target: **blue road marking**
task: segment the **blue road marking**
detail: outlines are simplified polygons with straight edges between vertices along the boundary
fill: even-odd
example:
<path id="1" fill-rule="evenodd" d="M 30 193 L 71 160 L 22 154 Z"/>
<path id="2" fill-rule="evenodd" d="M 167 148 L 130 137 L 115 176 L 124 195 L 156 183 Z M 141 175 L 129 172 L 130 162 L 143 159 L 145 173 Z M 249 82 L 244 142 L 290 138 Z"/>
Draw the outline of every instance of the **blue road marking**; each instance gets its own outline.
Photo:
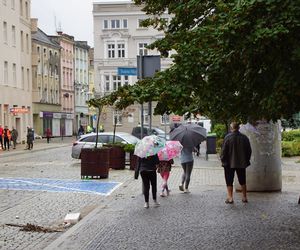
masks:
<path id="1" fill-rule="evenodd" d="M 109 195 L 117 188 L 121 185 L 121 183 L 115 182 L 102 182 L 98 180 L 92 181 L 94 180 L 80 180 L 76 181 L 72 180 L 63 180 L 41 179 L 17 178 L 0 178 L 0 189 L 11 190 L 43 191 L 56 192 L 72 192 L 89 193 L 101 195 L 105 195 L 105 196 Z"/>

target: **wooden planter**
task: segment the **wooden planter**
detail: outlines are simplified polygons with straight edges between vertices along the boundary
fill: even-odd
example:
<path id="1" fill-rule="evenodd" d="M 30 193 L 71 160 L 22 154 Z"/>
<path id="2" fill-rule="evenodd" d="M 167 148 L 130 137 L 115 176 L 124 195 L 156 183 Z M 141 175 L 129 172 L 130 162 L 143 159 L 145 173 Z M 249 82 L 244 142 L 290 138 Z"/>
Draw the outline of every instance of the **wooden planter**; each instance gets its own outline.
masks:
<path id="1" fill-rule="evenodd" d="M 137 164 L 138 160 L 138 156 L 137 156 L 132 153 L 130 153 L 130 170 L 135 170 L 135 168 Z"/>
<path id="2" fill-rule="evenodd" d="M 114 146 L 110 147 L 110 153 L 109 164 L 110 168 L 115 169 L 125 169 L 125 152 L 123 148 L 119 146 Z"/>
<path id="3" fill-rule="evenodd" d="M 87 178 L 85 177 L 94 178 L 108 178 L 109 172 L 109 170 L 110 148 L 106 148 L 102 147 L 104 148 L 96 148 L 98 149 L 90 148 L 83 148 L 81 151 L 81 178 Z"/>

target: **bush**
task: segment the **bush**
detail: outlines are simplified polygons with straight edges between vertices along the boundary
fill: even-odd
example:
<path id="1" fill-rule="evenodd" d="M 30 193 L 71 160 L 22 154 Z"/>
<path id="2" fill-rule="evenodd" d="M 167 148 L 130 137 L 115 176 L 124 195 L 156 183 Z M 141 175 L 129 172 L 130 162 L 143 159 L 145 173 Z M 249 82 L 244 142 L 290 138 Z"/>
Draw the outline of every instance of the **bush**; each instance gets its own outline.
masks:
<path id="1" fill-rule="evenodd" d="M 285 157 L 299 156 L 300 154 L 300 141 L 283 141 L 282 144 L 282 156 Z"/>
<path id="2" fill-rule="evenodd" d="M 284 131 L 282 133 L 282 141 L 300 141 L 300 129 L 296 129 L 298 130 Z"/>
<path id="3" fill-rule="evenodd" d="M 135 146 L 134 144 L 125 144 L 124 147 L 124 151 L 129 153 L 133 153 L 134 152 Z"/>
<path id="4" fill-rule="evenodd" d="M 227 133 L 226 126 L 223 124 L 218 123 L 216 124 L 215 124 L 213 129 L 212 132 L 216 133 L 216 135 L 218 139 L 220 138 L 224 138 Z"/>

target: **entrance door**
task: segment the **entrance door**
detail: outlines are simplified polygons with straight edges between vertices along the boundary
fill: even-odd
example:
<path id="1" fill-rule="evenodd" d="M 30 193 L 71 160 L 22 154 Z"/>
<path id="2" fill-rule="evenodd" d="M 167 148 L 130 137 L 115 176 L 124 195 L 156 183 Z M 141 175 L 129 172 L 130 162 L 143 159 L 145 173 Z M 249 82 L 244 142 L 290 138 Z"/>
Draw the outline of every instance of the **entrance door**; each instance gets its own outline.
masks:
<path id="1" fill-rule="evenodd" d="M 21 120 L 18 116 L 16 119 L 16 129 L 18 133 L 17 143 L 20 143 L 22 138 L 21 135 L 21 131 L 22 133 L 21 128 Z"/>

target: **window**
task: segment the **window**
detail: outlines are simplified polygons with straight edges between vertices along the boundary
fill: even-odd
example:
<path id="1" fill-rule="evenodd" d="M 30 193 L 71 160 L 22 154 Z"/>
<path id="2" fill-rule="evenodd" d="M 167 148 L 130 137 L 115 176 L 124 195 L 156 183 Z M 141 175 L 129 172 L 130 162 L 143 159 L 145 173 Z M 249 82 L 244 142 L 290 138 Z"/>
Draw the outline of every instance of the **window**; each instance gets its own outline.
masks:
<path id="1" fill-rule="evenodd" d="M 116 91 L 120 86 L 121 88 L 121 76 L 118 76 L 114 75 L 113 78 L 113 90 Z"/>
<path id="2" fill-rule="evenodd" d="M 30 35 L 26 34 L 26 51 L 28 55 L 29 53 L 29 36 Z"/>
<path id="3" fill-rule="evenodd" d="M 111 29 L 120 29 L 120 20 L 111 20 Z"/>
<path id="4" fill-rule="evenodd" d="M 124 78 L 124 85 L 128 85 L 129 83 L 129 77 L 125 75 Z"/>
<path id="5" fill-rule="evenodd" d="M 25 2 L 25 14 L 27 20 L 29 17 L 29 9 L 28 2 Z"/>
<path id="6" fill-rule="evenodd" d="M 149 124 L 149 115 L 148 108 L 145 108 L 144 106 L 143 111 L 144 124 L 147 125 Z"/>
<path id="7" fill-rule="evenodd" d="M 103 76 L 105 77 L 105 92 L 110 92 L 110 76 L 108 75 Z"/>
<path id="8" fill-rule="evenodd" d="M 8 41 L 7 34 L 7 22 L 3 22 L 3 40 L 6 45 Z"/>
<path id="9" fill-rule="evenodd" d="M 146 47 L 149 45 L 146 43 L 139 43 L 138 46 L 138 55 L 148 55 L 148 49 Z"/>
<path id="10" fill-rule="evenodd" d="M 20 15 L 23 16 L 23 0 L 19 0 L 20 2 Z"/>
<path id="11" fill-rule="evenodd" d="M 6 61 L 4 61 L 4 72 L 3 70 L 4 74 L 4 85 L 8 85 L 8 62 Z"/>
<path id="12" fill-rule="evenodd" d="M 113 115 L 113 125 L 122 125 L 122 111 L 116 110 L 114 110 Z"/>
<path id="13" fill-rule="evenodd" d="M 15 0 L 11 0 L 11 9 L 13 9 L 14 11 L 15 7 Z"/>
<path id="14" fill-rule="evenodd" d="M 16 65 L 14 62 L 12 67 L 13 81 L 13 85 L 16 85 L 17 81 Z"/>
<path id="15" fill-rule="evenodd" d="M 23 31 L 21 31 L 21 38 L 20 36 L 21 42 L 21 51 L 24 52 L 24 38 Z"/>
<path id="16" fill-rule="evenodd" d="M 165 114 L 161 116 L 161 124 L 170 124 L 170 119 L 169 115 Z"/>
<path id="17" fill-rule="evenodd" d="M 82 142 L 95 142 L 96 140 L 96 136 L 88 136 L 80 140 Z"/>
<path id="18" fill-rule="evenodd" d="M 106 29 L 110 28 L 108 26 L 108 20 L 104 20 L 103 24 L 103 28 Z"/>
<path id="19" fill-rule="evenodd" d="M 25 80 L 24 77 L 25 79 L 24 71 L 24 67 L 21 67 L 22 79 L 21 85 L 22 83 L 22 89 L 24 89 L 24 84 Z"/>
<path id="20" fill-rule="evenodd" d="M 128 20 L 127 19 L 123 19 L 123 28 L 126 29 L 128 28 Z"/>
<path id="21" fill-rule="evenodd" d="M 123 43 L 119 43 L 118 45 L 117 43 L 118 49 L 118 58 L 125 58 L 125 44 Z"/>
<path id="22" fill-rule="evenodd" d="M 115 44 L 109 44 L 107 45 L 108 51 L 108 58 L 115 58 Z"/>
<path id="23" fill-rule="evenodd" d="M 12 29 L 12 46 L 14 46 L 15 48 L 16 44 L 16 28 L 13 24 Z"/>

